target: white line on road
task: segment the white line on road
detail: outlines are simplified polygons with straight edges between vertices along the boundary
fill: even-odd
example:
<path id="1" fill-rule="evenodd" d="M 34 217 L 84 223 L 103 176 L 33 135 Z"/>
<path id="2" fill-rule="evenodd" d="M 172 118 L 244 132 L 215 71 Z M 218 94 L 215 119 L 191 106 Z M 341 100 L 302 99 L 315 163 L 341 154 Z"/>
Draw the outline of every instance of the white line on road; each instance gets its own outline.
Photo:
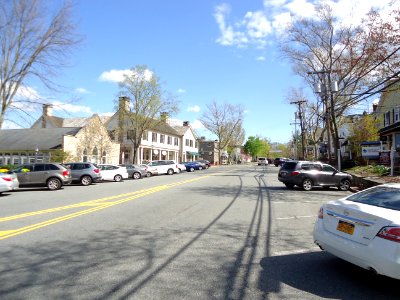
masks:
<path id="1" fill-rule="evenodd" d="M 293 250 L 279 251 L 273 252 L 273 256 L 278 256 L 291 255 L 296 254 L 309 253 L 313 252 L 320 251 L 320 248 L 318 247 L 311 247 L 313 248 L 303 249 L 297 249 Z"/>

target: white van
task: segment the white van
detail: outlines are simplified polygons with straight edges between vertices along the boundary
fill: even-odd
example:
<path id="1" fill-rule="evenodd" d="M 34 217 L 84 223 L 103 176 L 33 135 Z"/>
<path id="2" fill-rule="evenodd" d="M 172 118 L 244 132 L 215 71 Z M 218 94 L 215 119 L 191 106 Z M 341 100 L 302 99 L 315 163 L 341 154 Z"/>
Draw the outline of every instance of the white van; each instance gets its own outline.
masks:
<path id="1" fill-rule="evenodd" d="M 258 160 L 257 161 L 259 166 L 262 165 L 266 165 L 264 166 L 268 165 L 268 159 L 265 157 L 258 157 Z"/>

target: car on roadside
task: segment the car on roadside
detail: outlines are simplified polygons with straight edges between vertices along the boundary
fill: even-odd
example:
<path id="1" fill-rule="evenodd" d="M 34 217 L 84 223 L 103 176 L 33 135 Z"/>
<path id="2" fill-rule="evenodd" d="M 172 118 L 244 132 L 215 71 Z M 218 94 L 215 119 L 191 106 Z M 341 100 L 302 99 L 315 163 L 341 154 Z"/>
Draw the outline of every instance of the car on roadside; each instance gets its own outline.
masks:
<path id="1" fill-rule="evenodd" d="M 374 273 L 400 279 L 400 183 L 394 184 L 384 184 L 372 187 L 339 199 L 327 202 L 321 206 L 314 226 L 313 237 L 316 244 L 322 249 L 340 258 Z"/>
<path id="2" fill-rule="evenodd" d="M 46 187 L 50 190 L 59 190 L 62 186 L 72 183 L 72 178 L 70 169 L 62 164 L 58 163 L 34 163 L 30 164 L 24 164 L 17 167 L 13 170 L 17 175 L 20 187 L 42 186 Z"/>
<path id="3" fill-rule="evenodd" d="M 146 169 L 146 177 L 150 177 L 153 176 L 158 175 L 158 172 L 156 167 L 150 166 L 147 164 L 139 164 L 139 166 Z"/>
<path id="4" fill-rule="evenodd" d="M 204 167 L 202 168 L 207 169 L 211 167 L 211 162 L 207 160 L 203 159 L 202 160 L 198 160 L 194 161 L 199 163 Z"/>
<path id="5" fill-rule="evenodd" d="M 203 168 L 203 166 L 197 162 L 193 161 L 194 162 L 185 162 L 181 163 L 184 164 L 186 168 L 186 171 L 190 172 L 194 172 L 196 170 L 202 170 Z"/>
<path id="6" fill-rule="evenodd" d="M 19 187 L 19 183 L 18 178 L 15 172 L 6 170 L 2 170 L 2 172 L 0 172 L 0 195 L 2 192 L 6 192 L 18 189 Z"/>
<path id="7" fill-rule="evenodd" d="M 286 161 L 290 161 L 289 160 L 288 158 L 278 157 L 279 158 L 275 158 L 273 162 L 273 163 L 275 166 L 276 167 L 282 166 Z"/>
<path id="8" fill-rule="evenodd" d="M 257 165 L 260 166 L 262 165 L 267 166 L 268 164 L 268 159 L 265 157 L 258 157 L 257 160 Z"/>
<path id="9" fill-rule="evenodd" d="M 126 167 L 110 164 L 98 164 L 99 169 L 101 170 L 102 180 L 120 182 L 124 180 L 124 179 L 128 179 L 129 177 Z"/>
<path id="10" fill-rule="evenodd" d="M 186 166 L 182 163 L 177 163 L 177 168 L 178 166 L 179 172 L 187 171 L 186 170 Z"/>
<path id="11" fill-rule="evenodd" d="M 142 166 L 134 164 L 121 164 L 118 166 L 126 167 L 129 177 L 136 180 L 136 179 L 140 179 L 144 177 L 147 177 L 147 166 Z"/>
<path id="12" fill-rule="evenodd" d="M 148 166 L 157 168 L 156 169 L 158 174 L 163 174 L 172 175 L 176 173 L 180 173 L 180 169 L 178 168 L 177 163 L 173 160 L 155 160 L 148 163 Z"/>
<path id="13" fill-rule="evenodd" d="M 100 170 L 98 166 L 92 163 L 86 162 L 71 162 L 67 163 L 63 164 L 68 167 L 70 169 L 72 178 L 72 182 L 79 182 L 82 186 L 87 186 L 95 182 L 101 182 L 102 178 L 102 176 Z"/>
<path id="14" fill-rule="evenodd" d="M 283 183 L 284 183 L 287 188 L 291 189 L 297 186 L 301 187 L 304 190 L 309 191 L 318 186 L 326 188 L 335 187 L 342 191 L 346 191 L 351 187 L 352 179 L 352 175 L 339 171 L 332 166 L 321 162 L 305 161 L 288 161 L 283 164 L 278 173 L 278 180 Z"/>

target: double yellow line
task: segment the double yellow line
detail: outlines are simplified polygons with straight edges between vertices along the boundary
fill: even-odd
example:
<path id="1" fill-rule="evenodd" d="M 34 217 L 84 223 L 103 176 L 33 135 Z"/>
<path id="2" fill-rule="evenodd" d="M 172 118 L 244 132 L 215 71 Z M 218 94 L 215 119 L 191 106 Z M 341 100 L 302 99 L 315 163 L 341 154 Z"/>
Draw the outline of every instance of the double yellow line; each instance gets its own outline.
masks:
<path id="1" fill-rule="evenodd" d="M 178 182 L 165 185 L 157 186 L 152 188 L 139 190 L 134 192 L 122 194 L 74 204 L 70 205 L 26 213 L 0 218 L 0 223 L 35 216 L 57 212 L 82 207 L 90 207 L 90 208 L 63 216 L 51 219 L 16 229 L 0 231 L 0 240 L 6 239 L 15 236 L 41 228 L 58 223 L 84 215 L 92 213 L 109 207 L 128 202 L 147 195 L 155 193 L 181 185 L 189 183 L 212 176 L 214 174 L 209 174 L 207 175 Z"/>

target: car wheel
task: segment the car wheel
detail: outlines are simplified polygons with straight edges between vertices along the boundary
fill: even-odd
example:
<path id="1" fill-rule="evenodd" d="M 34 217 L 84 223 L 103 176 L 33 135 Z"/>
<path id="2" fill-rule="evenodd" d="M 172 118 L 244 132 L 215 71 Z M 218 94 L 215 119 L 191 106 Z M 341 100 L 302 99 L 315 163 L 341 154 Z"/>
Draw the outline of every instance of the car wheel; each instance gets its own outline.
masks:
<path id="1" fill-rule="evenodd" d="M 285 182 L 285 186 L 289 189 L 293 189 L 294 188 L 294 184 L 286 183 Z"/>
<path id="2" fill-rule="evenodd" d="M 309 191 L 312 190 L 313 184 L 312 180 L 308 178 L 307 178 L 303 180 L 302 185 L 303 190 Z"/>
<path id="3" fill-rule="evenodd" d="M 132 178 L 135 179 L 140 179 L 141 178 L 141 174 L 139 172 L 135 172 L 132 174 Z"/>
<path id="4" fill-rule="evenodd" d="M 62 184 L 61 180 L 57 178 L 49 178 L 47 182 L 47 186 L 49 190 L 57 190 L 61 188 Z"/>
<path id="5" fill-rule="evenodd" d="M 151 177 L 153 175 L 149 172 L 147 172 L 146 175 L 146 177 Z"/>
<path id="6" fill-rule="evenodd" d="M 345 179 L 341 181 L 338 188 L 340 189 L 338 190 L 345 191 L 349 190 L 351 184 L 349 180 L 347 179 Z"/>
<path id="7" fill-rule="evenodd" d="M 115 182 L 119 182 L 123 180 L 121 179 L 123 179 L 121 175 L 118 174 L 114 176 L 114 180 Z"/>
<path id="8" fill-rule="evenodd" d="M 83 186 L 87 186 L 91 184 L 92 183 L 92 179 L 91 177 L 86 175 L 87 176 L 83 176 L 80 181 Z"/>
<path id="9" fill-rule="evenodd" d="M 199 166 L 199 170 L 202 170 L 204 168 L 201 166 Z"/>
<path id="10" fill-rule="evenodd" d="M 190 167 L 189 171 L 192 172 L 196 171 L 195 170 L 194 167 Z"/>
<path id="11" fill-rule="evenodd" d="M 167 174 L 169 175 L 173 175 L 174 174 L 174 170 L 172 169 L 168 169 Z"/>
<path id="12" fill-rule="evenodd" d="M 177 174 L 180 174 L 181 173 L 181 169 L 178 168 L 177 170 Z"/>

